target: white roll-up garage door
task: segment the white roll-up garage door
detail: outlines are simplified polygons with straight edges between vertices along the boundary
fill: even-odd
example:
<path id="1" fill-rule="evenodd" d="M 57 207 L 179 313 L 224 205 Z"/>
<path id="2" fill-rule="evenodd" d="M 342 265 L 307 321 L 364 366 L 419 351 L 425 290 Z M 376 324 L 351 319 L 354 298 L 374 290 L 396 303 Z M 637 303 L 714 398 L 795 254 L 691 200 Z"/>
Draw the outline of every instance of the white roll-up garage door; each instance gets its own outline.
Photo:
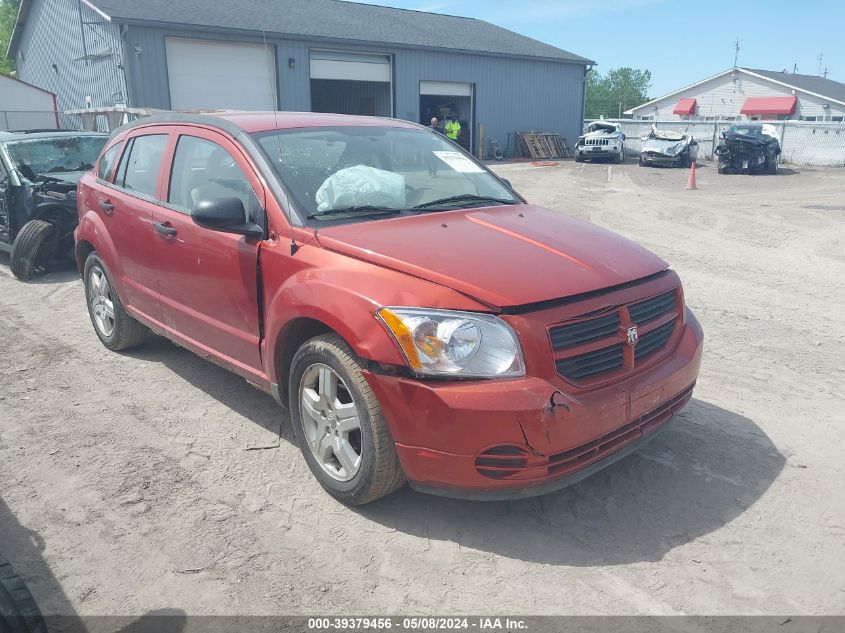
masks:
<path id="1" fill-rule="evenodd" d="M 429 81 L 420 81 L 420 95 L 426 95 L 449 96 L 457 96 L 472 97 L 472 83 Z"/>
<path id="2" fill-rule="evenodd" d="M 175 38 L 167 37 L 166 42 L 167 67 L 172 110 L 194 109 L 276 110 L 276 72 L 274 51 L 271 46 Z"/>
<path id="3" fill-rule="evenodd" d="M 379 82 L 391 82 L 391 70 L 390 57 L 386 55 L 353 53 L 337 51 L 312 50 L 310 56 L 310 73 L 311 79 L 356 81 Z"/>

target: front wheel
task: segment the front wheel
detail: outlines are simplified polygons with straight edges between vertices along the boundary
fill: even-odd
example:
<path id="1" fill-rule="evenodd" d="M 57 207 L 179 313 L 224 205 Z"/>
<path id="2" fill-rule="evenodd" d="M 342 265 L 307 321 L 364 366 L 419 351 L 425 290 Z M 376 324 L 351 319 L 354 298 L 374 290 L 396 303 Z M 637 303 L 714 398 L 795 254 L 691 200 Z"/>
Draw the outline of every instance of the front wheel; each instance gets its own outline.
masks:
<path id="1" fill-rule="evenodd" d="M 380 405 L 361 371 L 360 361 L 345 341 L 337 334 L 327 334 L 309 340 L 300 347 L 293 359 L 289 379 L 290 409 L 292 424 L 307 464 L 324 489 L 339 501 L 351 505 L 361 505 L 386 496 L 404 485 L 405 477 L 399 461 L 395 446 Z"/>
<path id="2" fill-rule="evenodd" d="M 84 269 L 85 291 L 89 315 L 97 335 L 105 347 L 113 351 L 119 351 L 138 346 L 145 341 L 149 332 L 146 327 L 131 317 L 126 311 L 115 289 L 106 267 L 95 250 L 87 257 Z"/>
<path id="3" fill-rule="evenodd" d="M 618 153 L 615 157 L 615 162 L 620 164 L 624 162 L 625 158 L 625 154 L 624 145 L 621 145 Z"/>
<path id="4" fill-rule="evenodd" d="M 46 272 L 47 266 L 51 260 L 55 249 L 54 236 L 56 227 L 51 223 L 41 220 L 31 220 L 22 227 L 15 239 L 12 248 L 10 260 L 10 268 L 15 277 L 23 281 L 28 281 Z"/>
<path id="5" fill-rule="evenodd" d="M 769 156 L 767 159 L 767 170 L 768 174 L 775 175 L 778 173 L 778 156 L 777 155 L 773 156 Z"/>

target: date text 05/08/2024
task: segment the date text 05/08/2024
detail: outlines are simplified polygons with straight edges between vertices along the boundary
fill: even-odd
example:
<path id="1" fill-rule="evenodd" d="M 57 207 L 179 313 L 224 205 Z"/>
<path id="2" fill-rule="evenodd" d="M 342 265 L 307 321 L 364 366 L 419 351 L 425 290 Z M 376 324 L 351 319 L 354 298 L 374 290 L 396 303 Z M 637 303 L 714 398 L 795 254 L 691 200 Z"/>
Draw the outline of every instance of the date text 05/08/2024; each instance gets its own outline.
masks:
<path id="1" fill-rule="evenodd" d="M 320 617 L 308 619 L 308 630 L 321 631 L 340 630 L 349 632 L 386 630 L 413 631 L 465 630 L 494 631 L 498 630 L 505 631 L 528 630 L 527 624 L 524 620 L 498 617 L 479 617 L 475 618 L 459 617 L 403 617 L 399 618 L 359 617 Z"/>

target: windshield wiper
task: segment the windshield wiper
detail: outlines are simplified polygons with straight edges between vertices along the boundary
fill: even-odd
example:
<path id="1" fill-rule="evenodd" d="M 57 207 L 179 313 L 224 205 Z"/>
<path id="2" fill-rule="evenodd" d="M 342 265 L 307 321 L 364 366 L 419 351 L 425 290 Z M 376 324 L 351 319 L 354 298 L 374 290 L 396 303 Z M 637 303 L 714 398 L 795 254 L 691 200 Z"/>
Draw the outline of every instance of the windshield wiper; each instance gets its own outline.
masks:
<path id="1" fill-rule="evenodd" d="M 394 208 L 372 205 L 359 205 L 341 208 L 331 209 L 315 212 L 305 216 L 309 219 L 319 218 L 328 216 L 349 214 L 380 215 L 400 214 L 403 210 Z"/>
<path id="2" fill-rule="evenodd" d="M 413 210 L 422 210 L 441 205 L 459 202 L 491 202 L 511 205 L 516 203 L 515 201 L 502 199 L 488 196 L 484 196 L 473 194 L 463 194 L 430 201 L 413 207 Z"/>

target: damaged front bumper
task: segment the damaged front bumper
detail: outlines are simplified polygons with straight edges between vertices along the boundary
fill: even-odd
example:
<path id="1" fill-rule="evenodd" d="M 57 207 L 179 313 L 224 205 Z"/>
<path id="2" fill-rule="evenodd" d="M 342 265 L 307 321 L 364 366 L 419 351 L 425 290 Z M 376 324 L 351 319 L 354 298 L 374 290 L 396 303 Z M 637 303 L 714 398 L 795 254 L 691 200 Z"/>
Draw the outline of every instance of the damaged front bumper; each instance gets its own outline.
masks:
<path id="1" fill-rule="evenodd" d="M 675 351 L 657 366 L 613 384 L 575 395 L 564 392 L 560 385 L 535 376 L 499 381 L 434 382 L 370 373 L 364 374 L 384 409 L 404 471 L 412 487 L 423 492 L 465 499 L 516 499 L 544 494 L 575 483 L 636 450 L 689 402 L 701 362 L 703 333 L 694 316 L 690 312 Z M 583 434 L 584 427 L 594 429 L 588 440 Z"/>

